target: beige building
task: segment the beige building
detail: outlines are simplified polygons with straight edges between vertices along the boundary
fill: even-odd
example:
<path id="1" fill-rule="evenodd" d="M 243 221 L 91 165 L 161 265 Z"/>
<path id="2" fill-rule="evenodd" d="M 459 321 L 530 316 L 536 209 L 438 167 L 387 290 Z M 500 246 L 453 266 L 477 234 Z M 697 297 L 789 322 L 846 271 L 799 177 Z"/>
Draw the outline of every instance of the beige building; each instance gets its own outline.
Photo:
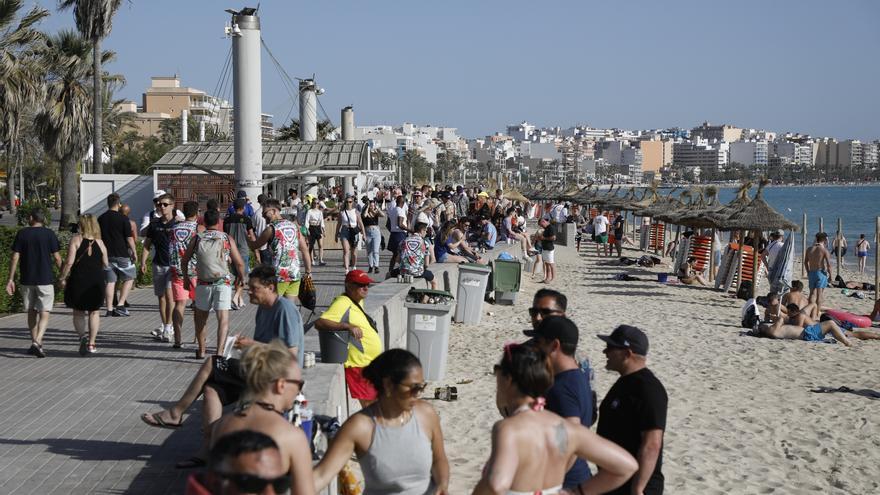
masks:
<path id="1" fill-rule="evenodd" d="M 729 125 L 721 125 L 715 126 L 711 125 L 706 121 L 700 126 L 692 129 L 690 139 L 696 141 L 699 137 L 710 141 L 718 141 L 733 142 L 741 140 L 743 135 L 743 130 Z"/>
<path id="2" fill-rule="evenodd" d="M 160 125 L 162 121 L 171 118 L 170 114 L 159 112 L 150 113 L 146 112 L 139 112 L 135 102 L 126 101 L 117 105 L 118 109 L 123 112 L 129 112 L 135 115 L 131 125 L 140 137 L 144 137 L 157 136 L 160 132 Z"/>
<path id="3" fill-rule="evenodd" d="M 638 144 L 642 151 L 642 172 L 658 172 L 663 168 L 672 165 L 673 161 L 673 142 L 670 140 L 646 140 L 644 141 L 639 141 Z"/>

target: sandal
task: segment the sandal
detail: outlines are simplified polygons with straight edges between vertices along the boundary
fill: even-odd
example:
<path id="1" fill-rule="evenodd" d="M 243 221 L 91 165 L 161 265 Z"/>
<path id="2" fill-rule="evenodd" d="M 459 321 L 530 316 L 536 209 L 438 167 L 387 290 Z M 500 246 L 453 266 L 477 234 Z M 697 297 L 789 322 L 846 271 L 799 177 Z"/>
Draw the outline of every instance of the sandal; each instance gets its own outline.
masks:
<path id="1" fill-rule="evenodd" d="M 162 419 L 159 415 L 161 413 L 145 413 L 140 416 L 140 418 L 143 422 L 150 426 L 161 428 L 172 429 L 176 429 L 181 427 L 183 423 L 169 423 Z"/>

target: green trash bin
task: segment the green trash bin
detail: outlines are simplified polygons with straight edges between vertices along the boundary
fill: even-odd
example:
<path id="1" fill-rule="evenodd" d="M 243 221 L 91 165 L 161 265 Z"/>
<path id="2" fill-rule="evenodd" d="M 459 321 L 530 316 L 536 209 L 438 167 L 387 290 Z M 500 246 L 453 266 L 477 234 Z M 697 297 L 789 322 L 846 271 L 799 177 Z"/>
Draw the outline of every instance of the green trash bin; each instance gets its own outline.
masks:
<path id="1" fill-rule="evenodd" d="M 523 267 L 522 263 L 518 260 L 493 260 L 492 265 L 491 290 L 494 290 L 495 304 L 512 305 L 516 302 L 516 297 L 520 289 Z"/>
<path id="2" fill-rule="evenodd" d="M 457 303 L 455 309 L 454 318 L 456 322 L 475 324 L 480 323 L 482 314 L 482 306 L 488 284 L 488 277 L 492 270 L 488 266 L 474 263 L 458 264 L 459 272 L 456 299 Z"/>
<path id="3" fill-rule="evenodd" d="M 438 381 L 444 379 L 447 365 L 449 333 L 453 298 L 448 292 L 442 291 L 413 289 L 408 293 L 407 300 L 404 305 L 407 311 L 407 349 L 418 357 L 421 362 L 425 379 L 429 381 Z"/>

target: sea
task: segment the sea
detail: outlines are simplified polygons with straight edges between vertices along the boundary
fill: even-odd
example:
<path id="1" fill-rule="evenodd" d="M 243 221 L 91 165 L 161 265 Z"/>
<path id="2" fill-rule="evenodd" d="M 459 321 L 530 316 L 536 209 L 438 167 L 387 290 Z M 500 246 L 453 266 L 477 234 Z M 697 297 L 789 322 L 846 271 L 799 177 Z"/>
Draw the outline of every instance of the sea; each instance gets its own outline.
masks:
<path id="1" fill-rule="evenodd" d="M 819 231 L 820 219 L 824 220 L 824 229 L 831 240 L 837 231 L 838 217 L 842 222 L 843 232 L 848 244 L 845 263 L 851 268 L 856 261 L 854 248 L 860 234 L 864 234 L 870 245 L 867 270 L 873 273 L 874 257 L 877 253 L 876 232 L 876 219 L 880 214 L 880 185 L 850 186 L 769 186 L 764 188 L 763 196 L 767 203 L 795 224 L 802 226 L 803 214 L 807 215 L 808 246 L 814 239 L 815 234 Z M 720 203 L 726 203 L 735 198 L 736 188 L 723 188 L 719 190 Z M 801 248 L 800 233 L 796 233 L 795 249 L 799 253 Z M 749 195 L 753 198 L 756 190 L 752 188 Z"/>

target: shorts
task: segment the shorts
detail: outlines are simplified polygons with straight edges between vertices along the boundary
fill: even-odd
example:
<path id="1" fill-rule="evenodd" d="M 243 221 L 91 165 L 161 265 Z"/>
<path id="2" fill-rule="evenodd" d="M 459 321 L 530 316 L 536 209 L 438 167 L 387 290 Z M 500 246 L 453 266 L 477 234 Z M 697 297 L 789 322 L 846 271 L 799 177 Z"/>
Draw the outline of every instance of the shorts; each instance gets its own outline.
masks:
<path id="1" fill-rule="evenodd" d="M 274 262 L 272 254 L 269 249 L 264 249 L 259 251 L 260 255 L 261 263 L 262 265 L 267 266 L 274 267 Z"/>
<path id="2" fill-rule="evenodd" d="M 319 226 L 310 226 L 308 227 L 309 235 L 310 239 L 314 240 L 318 240 L 322 239 L 323 235 L 322 232 L 322 228 Z"/>
<path id="3" fill-rule="evenodd" d="M 598 234 L 595 236 L 596 240 L 597 243 L 604 244 L 608 243 L 608 234 L 606 233 L 601 233 L 603 234 Z"/>
<path id="4" fill-rule="evenodd" d="M 277 282 L 277 291 L 278 295 L 284 297 L 289 296 L 298 297 L 300 288 L 301 280 L 295 280 L 297 281 L 285 282 Z"/>
<path id="5" fill-rule="evenodd" d="M 857 257 L 867 257 L 867 251 L 862 252 L 862 251 L 858 252 L 857 253 Z"/>
<path id="6" fill-rule="evenodd" d="M 838 251 L 840 251 L 840 255 L 844 257 L 847 253 L 847 247 L 843 247 L 842 250 L 836 247 L 832 249 L 832 254 L 836 256 L 838 253 Z"/>
<path id="7" fill-rule="evenodd" d="M 346 383 L 349 389 L 350 394 L 353 399 L 370 400 L 376 400 L 378 396 L 377 392 L 371 383 L 362 376 L 363 368 L 347 367 L 345 370 Z"/>
<path id="8" fill-rule="evenodd" d="M 20 285 L 25 311 L 34 310 L 39 312 L 48 311 L 52 311 L 54 303 L 54 286 L 51 284 L 47 285 Z"/>
<path id="9" fill-rule="evenodd" d="M 231 310 L 231 303 L 232 287 L 229 285 L 222 285 L 204 284 L 200 283 L 196 286 L 195 293 L 195 301 L 196 309 L 206 312 L 213 308 L 216 311 Z"/>
<path id="10" fill-rule="evenodd" d="M 801 339 L 805 341 L 824 341 L 824 336 L 821 329 L 821 323 L 816 324 L 805 327 L 801 335 Z"/>
<path id="11" fill-rule="evenodd" d="M 217 392 L 222 405 L 226 406 L 239 400 L 240 396 L 244 392 L 246 384 L 244 376 L 238 359 L 227 359 L 221 356 L 215 355 L 211 357 L 212 362 L 211 367 L 212 369 L 211 374 L 205 384 L 206 387 L 210 387 Z"/>
<path id="12" fill-rule="evenodd" d="M 405 238 L 405 232 L 391 232 L 389 238 L 387 249 L 393 254 L 397 254 L 399 250 L 400 244 Z"/>
<path id="13" fill-rule="evenodd" d="M 821 270 L 816 270 L 808 272 L 809 289 L 823 289 L 828 287 L 828 274 Z"/>
<path id="14" fill-rule="evenodd" d="M 169 266 L 152 265 L 152 271 L 153 287 L 155 296 L 160 297 L 165 295 L 166 291 L 172 287 L 172 273 Z"/>
<path id="15" fill-rule="evenodd" d="M 543 262 L 552 264 L 555 263 L 555 250 L 551 250 L 547 251 L 546 250 L 541 253 L 541 254 Z"/>
<path id="16" fill-rule="evenodd" d="M 190 290 L 186 290 L 184 287 L 183 279 L 176 274 L 172 274 L 171 285 L 173 300 L 176 301 L 195 300 L 195 289 L 197 282 L 195 277 L 190 277 Z"/>
<path id="17" fill-rule="evenodd" d="M 108 257 L 109 265 L 105 270 L 105 282 L 115 284 L 117 280 L 125 281 L 132 280 L 136 277 L 136 268 L 129 257 Z"/>
<path id="18" fill-rule="evenodd" d="M 340 242 L 343 240 L 347 240 L 351 246 L 356 248 L 359 241 L 359 231 L 357 228 L 353 228 L 349 226 L 342 226 L 340 230 L 339 238 Z"/>
<path id="19" fill-rule="evenodd" d="M 433 281 L 435 277 L 433 273 L 432 272 L 428 270 L 424 270 L 422 274 L 418 276 L 413 276 L 413 278 L 420 278 L 425 280 L 429 282 Z"/>

